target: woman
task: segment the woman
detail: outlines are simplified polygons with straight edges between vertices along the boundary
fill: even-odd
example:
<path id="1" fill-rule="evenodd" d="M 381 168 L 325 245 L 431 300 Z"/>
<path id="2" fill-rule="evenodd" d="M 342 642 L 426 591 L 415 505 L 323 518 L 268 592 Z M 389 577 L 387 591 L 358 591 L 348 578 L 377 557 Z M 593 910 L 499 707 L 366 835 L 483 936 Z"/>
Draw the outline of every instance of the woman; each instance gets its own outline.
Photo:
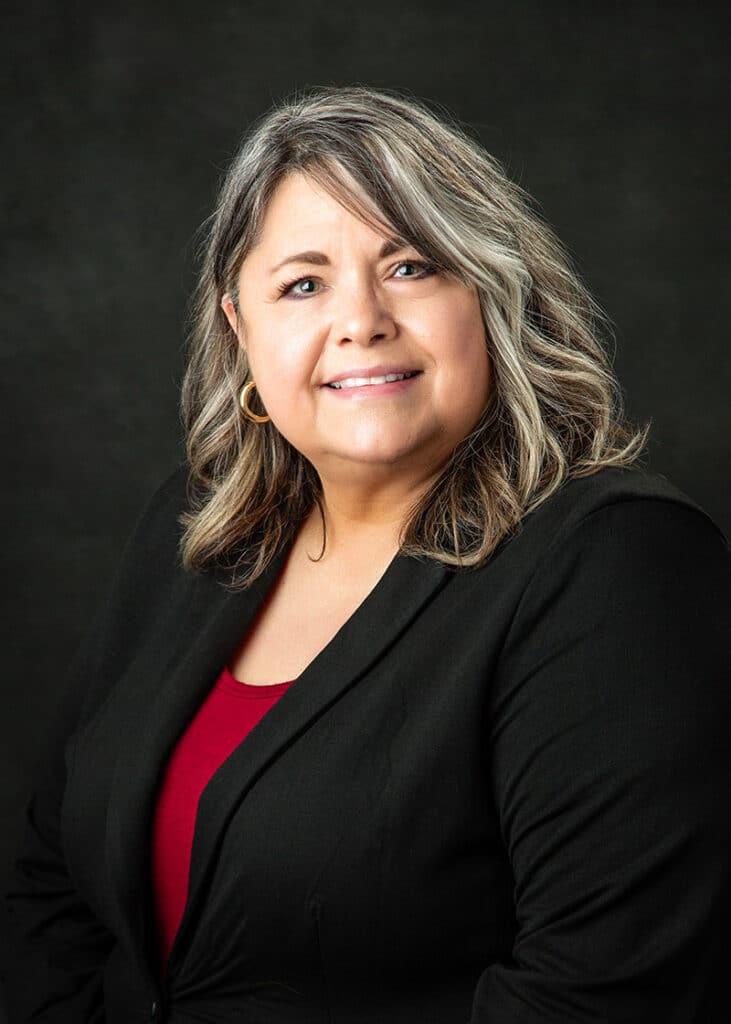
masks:
<path id="1" fill-rule="evenodd" d="M 132 534 L 110 600 L 75 660 L 68 691 L 82 694 L 58 756 L 35 796 L 9 907 L 17 938 L 9 982 L 17 1021 L 332 1022 L 395 1024 L 601 1021 L 682 1024 L 720 1022 L 729 870 L 727 852 L 729 550 L 720 528 L 673 484 L 636 466 L 648 434 L 624 423 L 619 388 L 595 330 L 592 305 L 553 236 L 491 158 L 456 126 L 399 95 L 355 87 L 318 89 L 270 112 L 251 132 L 229 172 L 211 225 L 183 394 L 188 460 L 156 492 Z"/>

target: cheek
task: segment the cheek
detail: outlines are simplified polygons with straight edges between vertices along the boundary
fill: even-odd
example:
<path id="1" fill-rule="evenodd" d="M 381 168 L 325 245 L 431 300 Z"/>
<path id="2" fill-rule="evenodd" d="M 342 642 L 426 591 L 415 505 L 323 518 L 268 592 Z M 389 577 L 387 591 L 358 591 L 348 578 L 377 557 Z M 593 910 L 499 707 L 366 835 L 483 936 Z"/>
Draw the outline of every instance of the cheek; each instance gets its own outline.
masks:
<path id="1" fill-rule="evenodd" d="M 484 327 L 478 305 L 466 303 L 444 311 L 436 330 L 432 334 L 437 360 L 441 361 L 443 382 L 451 390 L 461 390 L 463 403 L 473 396 L 475 403 L 484 403 L 489 389 L 490 364 Z"/>
<path id="2" fill-rule="evenodd" d="M 302 402 L 310 392 L 313 370 L 311 348 L 301 339 L 293 339 L 291 335 L 284 337 L 272 333 L 265 339 L 258 338 L 251 343 L 249 351 L 249 365 L 259 393 L 270 415 L 284 426 L 286 422 L 296 418 Z"/>

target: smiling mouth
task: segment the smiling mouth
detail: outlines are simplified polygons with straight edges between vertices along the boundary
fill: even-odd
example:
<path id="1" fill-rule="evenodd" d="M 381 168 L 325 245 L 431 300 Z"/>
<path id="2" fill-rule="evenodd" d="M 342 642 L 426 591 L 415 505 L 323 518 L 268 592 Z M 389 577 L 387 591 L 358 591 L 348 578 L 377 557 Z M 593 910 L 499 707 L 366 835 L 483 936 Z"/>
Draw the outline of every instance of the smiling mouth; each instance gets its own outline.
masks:
<path id="1" fill-rule="evenodd" d="M 406 373 L 390 374 L 365 378 L 348 378 L 327 384 L 327 387 L 335 389 L 342 389 L 355 388 L 394 382 L 409 379 L 417 375 L 420 371 L 412 371 Z"/>

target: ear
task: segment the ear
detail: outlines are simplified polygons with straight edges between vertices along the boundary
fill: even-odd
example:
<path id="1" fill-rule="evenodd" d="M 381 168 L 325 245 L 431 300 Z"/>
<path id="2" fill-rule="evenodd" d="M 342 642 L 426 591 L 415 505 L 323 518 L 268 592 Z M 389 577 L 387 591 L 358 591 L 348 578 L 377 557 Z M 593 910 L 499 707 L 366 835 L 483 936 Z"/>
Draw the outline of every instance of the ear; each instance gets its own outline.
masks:
<path id="1" fill-rule="evenodd" d="M 236 335 L 242 348 L 245 348 L 242 338 L 242 334 L 240 330 L 239 320 L 237 311 L 233 301 L 229 293 L 225 293 L 222 297 L 220 305 L 232 329 Z"/>

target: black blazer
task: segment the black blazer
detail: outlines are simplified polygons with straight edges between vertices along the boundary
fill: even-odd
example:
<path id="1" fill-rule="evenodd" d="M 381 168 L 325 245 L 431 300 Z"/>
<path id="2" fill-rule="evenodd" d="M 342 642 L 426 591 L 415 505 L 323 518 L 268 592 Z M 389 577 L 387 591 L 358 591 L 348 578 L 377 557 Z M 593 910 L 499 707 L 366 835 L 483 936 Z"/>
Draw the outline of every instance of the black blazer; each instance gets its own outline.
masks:
<path id="1" fill-rule="evenodd" d="M 177 517 L 185 502 L 185 470 L 177 470 L 154 495 L 128 544 L 112 594 L 74 661 L 68 690 L 84 695 L 62 752 L 36 793 L 9 907 L 17 934 L 9 977 L 13 1021 L 208 1024 L 568 1024 L 719 1024 L 728 1020 L 729 661 L 731 558 L 724 534 L 702 510 L 662 477 L 615 467 L 564 483 L 479 570 L 457 571 L 399 554 L 357 611 L 215 774 L 201 800 L 193 845 L 189 898 L 164 985 L 156 974 L 148 875 L 151 812 L 167 756 L 256 614 L 286 556 L 286 549 L 250 591 L 231 594 L 220 573 L 186 574 L 176 561 Z"/>

